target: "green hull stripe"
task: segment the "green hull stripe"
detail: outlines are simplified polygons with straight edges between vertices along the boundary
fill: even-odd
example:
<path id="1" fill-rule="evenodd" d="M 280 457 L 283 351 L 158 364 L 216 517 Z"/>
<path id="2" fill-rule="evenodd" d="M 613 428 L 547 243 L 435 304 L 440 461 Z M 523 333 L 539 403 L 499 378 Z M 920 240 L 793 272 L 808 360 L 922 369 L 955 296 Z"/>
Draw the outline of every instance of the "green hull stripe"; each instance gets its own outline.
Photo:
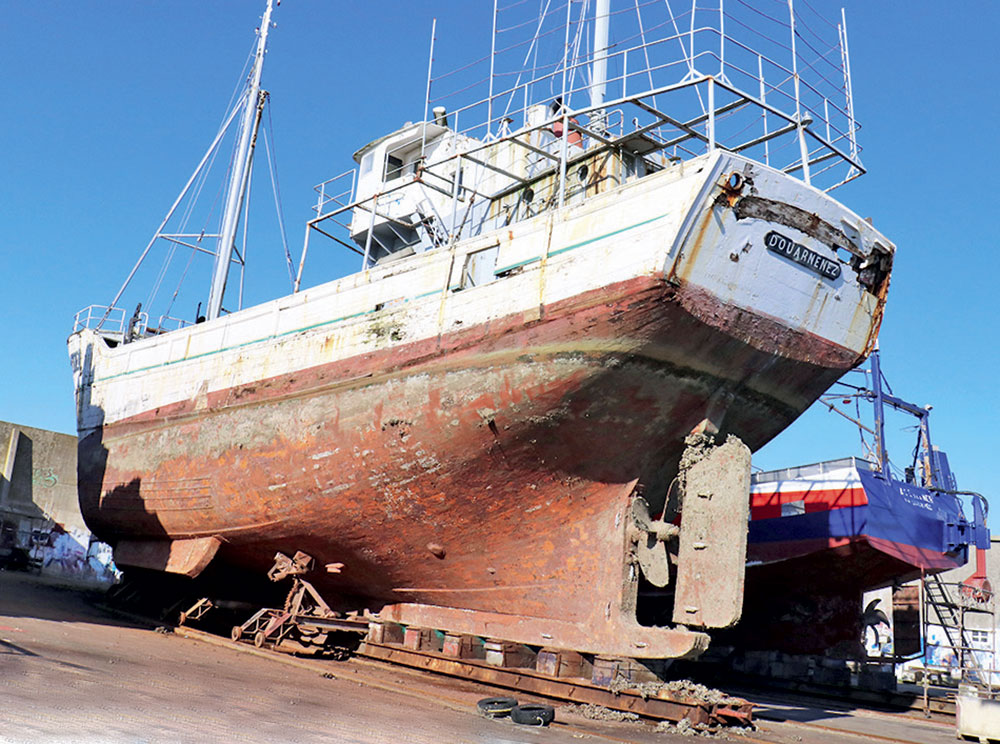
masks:
<path id="1" fill-rule="evenodd" d="M 197 359 L 312 330 L 378 312 L 372 309 L 309 325 L 263 338 L 189 356 L 180 359 L 164 362 L 95 379 L 95 382 L 102 382 L 133 374 Z M 663 214 L 623 228 L 549 252 L 549 257 L 561 254 L 649 224 L 669 216 Z M 494 271 L 495 275 L 512 269 L 540 261 L 542 256 L 537 256 Z M 434 290 L 411 298 L 405 298 L 405 302 L 421 299 L 432 295 L 439 294 L 442 290 Z M 451 291 L 459 287 L 449 287 Z"/>

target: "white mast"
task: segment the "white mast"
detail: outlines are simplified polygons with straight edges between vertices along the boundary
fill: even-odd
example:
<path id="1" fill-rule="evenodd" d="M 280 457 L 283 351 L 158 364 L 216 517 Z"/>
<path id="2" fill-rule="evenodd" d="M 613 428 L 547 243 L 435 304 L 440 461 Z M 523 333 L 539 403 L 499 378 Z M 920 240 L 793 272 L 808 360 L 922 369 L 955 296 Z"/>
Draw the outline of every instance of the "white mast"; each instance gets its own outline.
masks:
<path id="1" fill-rule="evenodd" d="M 261 74 L 272 10 L 273 0 L 268 0 L 261 25 L 255 59 L 250 81 L 245 97 L 239 132 L 239 143 L 228 188 L 215 260 L 211 287 L 206 312 L 207 321 L 219 317 L 239 221 L 239 216 L 245 194 L 253 153 L 253 142 L 256 129 L 254 120 L 259 108 Z"/>
<path id="2" fill-rule="evenodd" d="M 607 71 L 607 59 L 609 31 L 610 0 L 596 0 L 594 27 L 594 59 L 592 69 L 592 83 L 590 89 L 591 106 L 600 106 L 604 103 L 606 91 Z M 604 109 L 596 109 L 591 116 L 591 126 L 597 131 L 604 131 Z"/>

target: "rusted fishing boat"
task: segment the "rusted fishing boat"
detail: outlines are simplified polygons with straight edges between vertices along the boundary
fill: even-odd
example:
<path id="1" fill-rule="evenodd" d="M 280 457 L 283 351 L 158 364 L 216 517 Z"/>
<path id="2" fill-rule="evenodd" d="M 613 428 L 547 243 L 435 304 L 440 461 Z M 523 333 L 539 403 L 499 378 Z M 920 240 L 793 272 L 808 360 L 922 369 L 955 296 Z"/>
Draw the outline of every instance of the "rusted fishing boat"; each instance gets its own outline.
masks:
<path id="1" fill-rule="evenodd" d="M 230 313 L 223 310 L 229 266 L 241 257 L 235 237 L 263 100 L 259 83 L 272 7 L 268 4 L 247 89 L 228 121 L 239 121 L 238 154 L 219 231 L 204 322 L 188 323 L 121 310 L 126 284 L 110 306 L 82 310 L 69 341 L 79 416 L 81 506 L 89 524 L 124 565 L 196 576 L 210 564 L 263 572 L 277 551 L 309 553 L 320 565 L 343 566 L 312 583 L 344 604 L 371 608 L 388 620 L 519 642 L 634 657 L 693 656 L 706 647 L 705 628 L 731 626 L 741 615 L 750 453 L 737 443 L 684 451 L 690 432 L 739 437 L 752 451 L 775 436 L 871 349 L 883 314 L 894 246 L 826 191 L 864 172 L 857 151 L 843 24 L 831 48 L 843 84 L 800 88 L 795 37 L 799 11 L 790 11 L 792 57 L 777 62 L 722 30 L 727 8 L 706 19 L 681 15 L 653 24 L 601 1 L 566 6 L 527 24 L 502 21 L 522 4 L 494 10 L 494 46 L 484 98 L 467 106 L 441 95 L 433 111 L 357 151 L 358 173 L 321 183 L 292 295 Z M 301 286 L 309 239 L 329 235 L 361 255 L 360 272 L 308 288 Z M 673 593 L 672 623 L 648 628 L 635 620 L 641 579 Z M 511 78 L 508 58 L 552 41 L 562 37 L 552 66 L 535 63 Z M 203 250 L 193 233 L 165 232 L 170 213 L 144 253 L 162 238 Z M 609 43 L 610 22 L 673 31 L 654 38 L 624 29 Z M 526 32 L 523 44 L 502 36 Z"/>

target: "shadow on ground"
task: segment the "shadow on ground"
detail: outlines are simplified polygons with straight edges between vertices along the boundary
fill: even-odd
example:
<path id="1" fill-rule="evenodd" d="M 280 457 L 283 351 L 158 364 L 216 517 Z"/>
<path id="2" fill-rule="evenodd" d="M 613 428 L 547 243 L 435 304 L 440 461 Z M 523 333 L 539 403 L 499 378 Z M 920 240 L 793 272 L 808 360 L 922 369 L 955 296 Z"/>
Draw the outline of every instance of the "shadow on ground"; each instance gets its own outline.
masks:
<path id="1" fill-rule="evenodd" d="M 100 607 L 105 595 L 102 591 L 78 589 L 54 584 L 44 578 L 32 574 L 14 571 L 0 571 L 0 634 L 11 621 L 20 618 L 32 618 L 62 622 L 71 622 L 142 628 L 150 626 L 113 613 Z"/>

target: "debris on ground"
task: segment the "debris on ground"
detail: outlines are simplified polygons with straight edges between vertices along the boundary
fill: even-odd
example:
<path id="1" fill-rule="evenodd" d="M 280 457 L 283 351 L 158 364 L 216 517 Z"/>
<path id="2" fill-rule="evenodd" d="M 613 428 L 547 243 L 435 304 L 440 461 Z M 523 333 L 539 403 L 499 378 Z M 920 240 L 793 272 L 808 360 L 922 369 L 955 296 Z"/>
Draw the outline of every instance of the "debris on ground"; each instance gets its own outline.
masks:
<path id="1" fill-rule="evenodd" d="M 660 721 L 655 728 L 656 732 L 679 734 L 685 736 L 694 736 L 713 737 L 721 732 L 720 729 L 711 727 L 705 724 L 692 724 L 688 719 L 684 718 L 674 724 L 669 721 Z"/>
<path id="2" fill-rule="evenodd" d="M 621 722 L 622 721 L 639 721 L 639 715 L 635 713 L 610 709 L 603 706 L 587 703 L 589 704 L 571 704 L 562 706 L 561 710 L 579 715 L 592 720 Z"/>
<path id="3" fill-rule="evenodd" d="M 615 680 L 609 685 L 609 689 L 612 693 L 619 694 L 626 691 L 636 691 L 644 700 L 653 697 L 657 697 L 660 692 L 666 692 L 677 696 L 689 698 L 708 704 L 740 704 L 744 702 L 721 691 L 689 680 L 678 680 L 667 682 L 631 682 L 620 678 Z"/>
<path id="4" fill-rule="evenodd" d="M 679 734 L 685 736 L 694 736 L 727 739 L 733 736 L 746 736 L 753 728 L 725 727 L 713 726 L 706 723 L 692 724 L 690 720 L 685 718 L 680 720 L 676 724 L 666 720 L 660 721 L 655 725 L 655 730 L 660 733 Z"/>

